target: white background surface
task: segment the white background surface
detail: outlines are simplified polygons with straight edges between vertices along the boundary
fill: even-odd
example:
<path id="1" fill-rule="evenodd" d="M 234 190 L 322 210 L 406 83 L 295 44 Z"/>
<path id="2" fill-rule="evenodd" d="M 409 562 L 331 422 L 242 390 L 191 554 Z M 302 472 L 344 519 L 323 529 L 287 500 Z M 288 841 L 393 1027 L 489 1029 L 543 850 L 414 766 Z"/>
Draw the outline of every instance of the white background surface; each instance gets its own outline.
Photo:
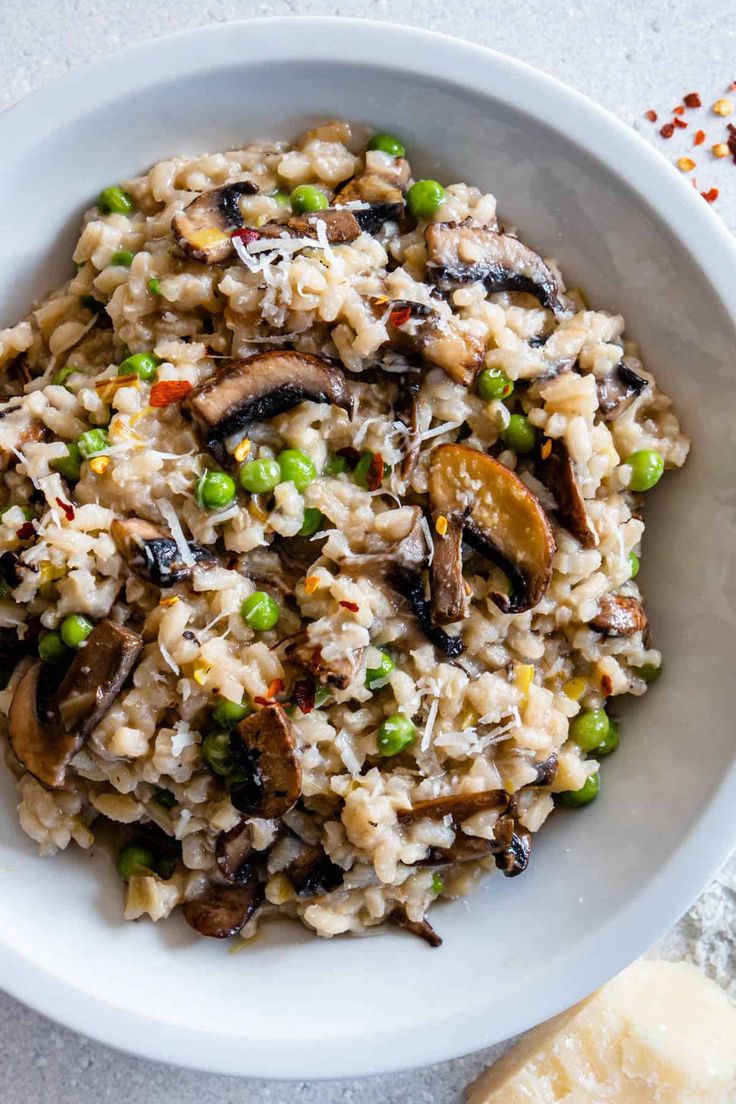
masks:
<path id="1" fill-rule="evenodd" d="M 722 137 L 725 125 L 706 110 L 736 78 L 736 24 L 732 0 L 712 0 L 705 11 L 690 0 L 625 0 L 578 5 L 557 0 L 506 0 L 502 6 L 485 0 L 389 0 L 295 3 L 290 0 L 213 0 L 209 4 L 191 0 L 2 0 L 0 11 L 0 107 L 7 106 L 39 85 L 88 60 L 141 40 L 207 22 L 274 14 L 334 14 L 393 19 L 463 36 L 507 52 L 548 71 L 597 100 L 645 133 L 671 159 L 692 151 L 692 132 L 701 125 L 712 141 Z M 456 1104 L 463 1086 L 491 1060 L 491 1051 L 416 1073 L 328 1085 L 249 1082 L 174 1070 L 124 1056 L 74 1036 L 0 994 L 0 1101 L 4 1104 L 219 1104 L 282 1104 L 293 1101 L 308 1104 L 399 1104 Z M 694 958 L 725 985 L 736 986 L 736 875 L 733 864 L 664 943 L 664 954 Z M 694 154 L 699 165 L 694 174 L 701 189 L 717 186 L 722 192 L 715 208 L 736 231 L 736 164 L 711 158 L 708 139 Z M 656 132 L 685 92 L 699 90 L 705 110 L 685 115 L 690 125 L 668 144 Z M 655 128 L 642 117 L 650 106 L 663 116 Z M 53 165 L 46 165 L 49 202 L 53 202 Z M 156 978 L 142 979 L 155 1002 Z"/>

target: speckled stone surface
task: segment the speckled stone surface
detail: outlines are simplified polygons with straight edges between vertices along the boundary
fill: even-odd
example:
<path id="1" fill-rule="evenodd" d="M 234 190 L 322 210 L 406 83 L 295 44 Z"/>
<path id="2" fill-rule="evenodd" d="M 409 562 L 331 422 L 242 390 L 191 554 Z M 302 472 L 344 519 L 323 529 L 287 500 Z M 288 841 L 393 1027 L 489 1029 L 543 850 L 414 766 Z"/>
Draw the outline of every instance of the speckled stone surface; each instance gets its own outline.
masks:
<path id="1" fill-rule="evenodd" d="M 695 151 L 699 167 L 692 173 L 700 190 L 720 188 L 715 209 L 736 232 L 736 167 L 730 159 L 716 160 L 709 152 L 710 143 L 722 139 L 726 124 L 708 110 L 736 78 L 736 24 L 733 0 L 713 0 L 706 6 L 675 0 L 599 0 L 585 5 L 566 0 L 506 0 L 502 6 L 483 0 L 263 0 L 15 0 L 0 0 L 0 109 L 86 61 L 136 42 L 202 24 L 256 16 L 301 14 L 356 16 L 410 23 L 472 39 L 531 63 L 576 87 L 640 130 L 670 161 L 692 152 L 693 133 L 702 126 L 709 138 Z M 504 1048 L 496 1048 L 424 1070 L 360 1081 L 291 1084 L 241 1080 L 182 1071 L 123 1055 L 61 1029 L 0 993 L 0 1102 L 8 1104 L 324 1104 L 460 1104 L 463 1088 Z M 653 954 L 693 960 L 736 996 L 736 859 L 725 870 Z M 694 89 L 702 94 L 704 109 L 686 114 L 687 126 L 666 143 L 656 132 L 683 95 Z M 655 127 L 642 116 L 651 107 L 664 117 Z"/>

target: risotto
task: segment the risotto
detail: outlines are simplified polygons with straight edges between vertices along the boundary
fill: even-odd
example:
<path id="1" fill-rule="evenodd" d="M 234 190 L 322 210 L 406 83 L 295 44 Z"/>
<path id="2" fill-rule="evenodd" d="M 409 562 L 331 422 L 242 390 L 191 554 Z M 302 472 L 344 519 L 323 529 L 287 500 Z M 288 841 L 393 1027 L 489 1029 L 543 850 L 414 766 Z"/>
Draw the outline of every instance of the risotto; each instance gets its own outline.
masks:
<path id="1" fill-rule="evenodd" d="M 261 142 L 223 153 L 170 159 L 104 190 L 87 213 L 73 257 L 77 272 L 18 324 L 0 332 L 2 508 L 0 515 L 0 635 L 5 673 L 0 702 L 9 768 L 17 778 L 20 823 L 44 855 L 100 839 L 116 850 L 126 918 L 166 919 L 175 909 L 203 936 L 251 938 L 260 922 L 277 913 L 298 919 L 318 935 L 359 934 L 391 920 L 437 946 L 426 912 L 435 900 L 465 895 L 487 870 L 518 876 L 529 863 L 532 840 L 557 805 L 582 808 L 600 792 L 599 761 L 619 744 L 611 699 L 644 693 L 661 668 L 636 580 L 643 532 L 642 498 L 689 450 L 670 403 L 624 334 L 624 318 L 588 306 L 580 289 L 566 289 L 554 260 L 542 258 L 497 216 L 495 198 L 468 184 L 413 179 L 405 148 L 389 134 L 356 143 L 348 124 L 335 120 L 287 142 Z"/>

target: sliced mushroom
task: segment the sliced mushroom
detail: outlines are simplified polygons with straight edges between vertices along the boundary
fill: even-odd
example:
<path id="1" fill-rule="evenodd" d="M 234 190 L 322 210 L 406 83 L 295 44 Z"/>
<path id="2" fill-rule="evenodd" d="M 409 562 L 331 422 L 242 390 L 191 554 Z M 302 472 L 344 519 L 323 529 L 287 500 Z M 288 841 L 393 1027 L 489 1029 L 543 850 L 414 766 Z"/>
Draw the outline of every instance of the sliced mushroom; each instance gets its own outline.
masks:
<path id="1" fill-rule="evenodd" d="M 321 647 L 306 640 L 296 640 L 286 648 L 286 653 L 289 658 L 310 672 L 321 685 L 340 690 L 347 688 L 358 673 L 365 653 L 365 648 L 358 648 L 351 655 L 327 660 L 323 656 Z"/>
<path id="2" fill-rule="evenodd" d="M 555 439 L 547 438 L 542 446 L 537 468 L 539 478 L 553 494 L 557 504 L 557 513 L 562 524 L 580 543 L 584 548 L 593 548 L 598 544 L 598 538 L 588 519 L 585 503 L 577 482 L 574 464 L 565 443 L 561 438 Z"/>
<path id="3" fill-rule="evenodd" d="M 207 445 L 219 459 L 223 456 L 226 439 L 243 433 L 251 423 L 270 419 L 306 401 L 334 404 L 352 414 L 353 401 L 342 372 L 324 359 L 294 350 L 280 350 L 256 354 L 244 360 L 236 360 L 192 390 L 182 404 L 206 432 Z"/>
<path id="4" fill-rule="evenodd" d="M 465 283 L 481 281 L 490 292 L 514 291 L 527 293 L 537 298 L 541 305 L 552 310 L 557 315 L 569 313 L 560 299 L 558 286 L 554 275 L 539 255 L 517 238 L 496 231 L 468 220 L 462 223 L 430 223 L 425 229 L 425 241 L 428 253 L 427 274 L 428 280 L 444 291 L 450 291 Z"/>
<path id="5" fill-rule="evenodd" d="M 363 574 L 359 569 L 364 565 L 382 565 L 390 571 L 397 567 L 420 570 L 428 565 L 429 553 L 421 507 L 404 507 L 411 519 L 405 535 L 392 541 L 386 541 L 382 533 L 375 531 L 367 534 L 363 542 L 364 551 L 346 556 L 340 560 L 340 566 L 351 574 Z"/>
<path id="6" fill-rule="evenodd" d="M 266 224 L 257 231 L 260 238 L 277 239 L 285 234 L 291 237 L 318 238 L 317 224 L 323 224 L 328 242 L 332 244 L 350 243 L 360 236 L 363 231 L 354 213 L 348 209 L 333 208 L 290 218 L 284 223 L 275 222 Z"/>
<path id="7" fill-rule="evenodd" d="M 593 630 L 609 637 L 629 636 L 639 632 L 644 632 L 648 626 L 648 619 L 642 603 L 635 597 L 611 594 L 605 594 L 599 601 L 599 612 L 589 623 Z"/>
<path id="8" fill-rule="evenodd" d="M 481 837 L 468 836 L 458 831 L 452 845 L 447 848 L 431 848 L 427 859 L 422 860 L 422 865 L 450 864 L 477 861 L 494 853 L 494 845 L 492 841 Z"/>
<path id="9" fill-rule="evenodd" d="M 455 658 L 463 654 L 464 646 L 462 638 L 452 636 L 432 622 L 431 603 L 424 597 L 424 586 L 421 575 L 413 570 L 397 567 L 390 574 L 389 579 L 399 595 L 408 601 L 423 633 L 446 657 Z"/>
<path id="10" fill-rule="evenodd" d="M 440 368 L 456 382 L 468 387 L 472 384 L 485 356 L 485 345 L 481 339 L 461 329 L 454 317 L 445 315 L 423 304 L 396 299 L 392 304 L 387 330 L 391 344 L 395 349 L 419 355 L 426 364 Z"/>
<path id="11" fill-rule="evenodd" d="M 203 893 L 185 903 L 183 907 L 183 913 L 187 923 L 201 935 L 214 938 L 228 938 L 237 934 L 244 927 L 263 899 L 263 887 L 252 867 L 246 880 L 242 884 L 225 886 L 211 883 Z"/>
<path id="12" fill-rule="evenodd" d="M 598 406 L 607 422 L 617 419 L 627 409 L 649 384 L 648 380 L 640 376 L 622 360 L 605 376 L 597 381 Z"/>
<path id="13" fill-rule="evenodd" d="M 396 416 L 406 427 L 406 445 L 401 466 L 401 476 L 404 481 L 408 480 L 416 467 L 419 456 L 421 442 L 419 432 L 419 409 L 417 396 L 420 389 L 423 376 L 422 371 L 409 369 L 398 378 L 399 393 L 394 408 Z"/>
<path id="14" fill-rule="evenodd" d="M 185 209 L 174 216 L 171 226 L 176 242 L 186 255 L 196 260 L 209 264 L 215 264 L 224 261 L 233 250 L 230 231 L 243 227 L 243 219 L 240 211 L 239 200 L 241 196 L 257 194 L 258 186 L 251 181 L 240 181 L 206 191 L 193 200 Z"/>
<path id="15" fill-rule="evenodd" d="M 240 722 L 231 739 L 231 745 L 236 762 L 248 776 L 246 781 L 238 784 L 231 789 L 231 801 L 235 808 L 248 815 L 263 818 L 279 818 L 294 806 L 301 793 L 301 767 L 296 751 L 296 742 L 292 724 L 281 706 L 272 703 Z"/>
<path id="16" fill-rule="evenodd" d="M 435 819 L 450 816 L 454 824 L 459 824 L 479 812 L 493 809 L 503 814 L 509 807 L 511 797 L 503 788 L 486 791 L 447 795 L 418 802 L 409 810 L 398 812 L 397 817 L 400 824 L 407 825 L 425 817 Z"/>
<path id="17" fill-rule="evenodd" d="M 77 651 L 60 685 L 45 706 L 40 699 L 40 682 L 43 666 L 40 662 L 33 665 L 19 682 L 10 708 L 8 726 L 9 740 L 15 755 L 28 772 L 50 789 L 63 788 L 67 766 L 110 708 L 133 666 L 142 647 L 142 641 L 138 634 L 112 621 L 101 621 L 93 630 L 83 647 Z"/>
<path id="18" fill-rule="evenodd" d="M 554 779 L 558 768 L 558 754 L 552 753 L 548 758 L 538 763 L 532 764 L 536 767 L 537 773 L 533 785 L 543 787 L 550 785 Z"/>
<path id="19" fill-rule="evenodd" d="M 511 581 L 511 595 L 492 593 L 493 602 L 505 613 L 517 613 L 531 608 L 540 601 L 550 581 L 555 543 L 548 520 L 537 498 L 516 475 L 490 456 L 468 447 L 456 444 L 436 446 L 430 458 L 429 493 L 433 524 L 435 551 L 430 573 L 433 615 L 436 621 L 447 624 L 459 606 L 460 591 L 464 586 L 461 551 L 457 537 L 457 518 L 462 522 L 463 537 L 476 551 L 500 565 Z M 439 517 L 447 519 L 447 530 L 443 535 L 436 530 Z"/>
<path id="20" fill-rule="evenodd" d="M 253 846 L 251 829 L 248 823 L 242 821 L 226 832 L 221 832 L 217 839 L 215 847 L 216 862 L 220 871 L 229 883 L 242 884 L 250 879 L 254 856 L 257 854 Z"/>
<path id="21" fill-rule="evenodd" d="M 327 892 L 342 884 L 345 872 L 328 858 L 321 846 L 305 845 L 304 851 L 282 871 L 287 875 L 299 897 L 306 898 Z"/>
<path id="22" fill-rule="evenodd" d="M 417 921 L 410 920 L 403 906 L 397 906 L 391 914 L 390 919 L 398 926 L 417 936 L 427 943 L 434 949 L 442 945 L 442 939 L 437 933 L 428 920 L 424 919 Z"/>
<path id="23" fill-rule="evenodd" d="M 376 233 L 386 221 L 399 221 L 404 211 L 404 191 L 410 177 L 410 168 L 408 162 L 402 158 L 388 160 L 377 167 L 373 167 L 354 177 L 339 189 L 333 200 L 335 206 L 355 205 L 352 210 L 362 230 L 371 233 Z M 368 207 L 360 206 L 368 203 Z"/>
<path id="24" fill-rule="evenodd" d="M 143 519 L 133 517 L 126 519 L 115 519 L 111 525 L 111 534 L 118 550 L 132 572 L 141 578 L 163 588 L 171 587 L 190 578 L 194 567 L 198 565 L 207 568 L 217 565 L 217 558 L 210 550 L 195 542 L 188 542 L 187 546 L 194 560 L 193 565 L 184 562 L 176 542 L 151 523 Z"/>
<path id="25" fill-rule="evenodd" d="M 519 828 L 513 816 L 505 815 L 500 817 L 494 829 L 494 860 L 497 867 L 506 877 L 515 877 L 524 872 L 528 865 L 532 843 L 531 834 L 527 831 Z"/>

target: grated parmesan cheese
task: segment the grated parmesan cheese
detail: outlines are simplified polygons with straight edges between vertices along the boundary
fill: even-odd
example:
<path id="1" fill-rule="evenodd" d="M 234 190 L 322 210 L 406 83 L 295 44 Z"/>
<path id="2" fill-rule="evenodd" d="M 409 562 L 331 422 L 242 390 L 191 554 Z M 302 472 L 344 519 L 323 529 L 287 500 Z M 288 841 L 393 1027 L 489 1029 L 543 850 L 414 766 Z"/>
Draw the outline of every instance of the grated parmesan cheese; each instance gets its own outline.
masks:
<path id="1" fill-rule="evenodd" d="M 183 563 L 189 566 L 193 566 L 196 562 L 186 540 L 180 521 L 172 504 L 166 500 L 160 499 L 156 501 L 160 512 L 168 524 L 171 532 L 172 537 L 175 541 Z"/>

